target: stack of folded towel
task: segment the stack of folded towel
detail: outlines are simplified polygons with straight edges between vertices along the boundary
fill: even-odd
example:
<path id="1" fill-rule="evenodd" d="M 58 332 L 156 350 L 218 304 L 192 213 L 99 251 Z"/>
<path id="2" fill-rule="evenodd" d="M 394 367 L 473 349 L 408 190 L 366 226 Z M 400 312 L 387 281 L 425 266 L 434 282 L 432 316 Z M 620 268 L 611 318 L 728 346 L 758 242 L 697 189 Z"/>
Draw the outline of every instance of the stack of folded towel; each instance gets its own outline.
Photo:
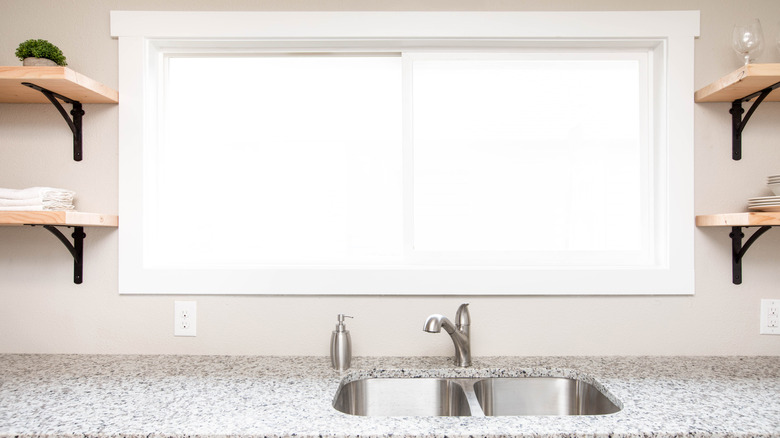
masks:
<path id="1" fill-rule="evenodd" d="M 19 190 L 0 188 L 0 211 L 32 211 L 55 210 L 74 210 L 73 201 L 75 193 L 72 191 L 62 189 L 43 187 L 33 187 Z"/>

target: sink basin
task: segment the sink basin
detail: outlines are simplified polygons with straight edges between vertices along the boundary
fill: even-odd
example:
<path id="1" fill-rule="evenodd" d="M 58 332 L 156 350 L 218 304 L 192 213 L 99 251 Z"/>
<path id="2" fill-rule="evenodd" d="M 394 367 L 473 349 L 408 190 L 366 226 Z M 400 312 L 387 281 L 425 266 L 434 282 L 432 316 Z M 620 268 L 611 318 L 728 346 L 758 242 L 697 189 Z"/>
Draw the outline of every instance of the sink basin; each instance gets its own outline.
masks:
<path id="1" fill-rule="evenodd" d="M 340 387 L 333 404 L 334 408 L 347 414 L 367 416 L 467 416 L 471 414 L 463 387 L 453 379 L 423 378 L 370 378 L 350 382 Z"/>
<path id="2" fill-rule="evenodd" d="M 620 408 L 594 386 L 581 380 L 556 377 L 536 377 L 534 378 L 493 378 L 481 380 L 474 384 L 474 389 L 476 396 L 485 415 L 490 416 L 550 415 L 600 415 L 618 412 Z"/>
<path id="3" fill-rule="evenodd" d="M 615 413 L 622 409 L 594 386 L 581 380 L 559 377 L 522 377 L 518 378 L 366 378 L 342 384 L 338 390 L 333 403 L 334 408 L 346 414 L 366 416 L 491 416 L 552 415 L 601 415 Z"/>

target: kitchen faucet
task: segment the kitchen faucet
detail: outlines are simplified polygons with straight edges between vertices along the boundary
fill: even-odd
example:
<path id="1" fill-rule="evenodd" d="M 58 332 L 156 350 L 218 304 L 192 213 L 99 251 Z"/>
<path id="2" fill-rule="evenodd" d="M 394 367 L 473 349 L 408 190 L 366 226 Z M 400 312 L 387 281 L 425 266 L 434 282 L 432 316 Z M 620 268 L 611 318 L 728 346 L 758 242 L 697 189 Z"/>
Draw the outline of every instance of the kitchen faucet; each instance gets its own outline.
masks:
<path id="1" fill-rule="evenodd" d="M 470 315 L 467 307 L 469 303 L 465 303 L 460 305 L 456 313 L 456 324 L 454 324 L 448 319 L 442 315 L 438 314 L 430 315 L 425 322 L 423 330 L 430 333 L 439 333 L 442 326 L 450 336 L 454 344 L 455 350 L 455 365 L 461 367 L 467 367 L 471 365 L 470 339 Z"/>

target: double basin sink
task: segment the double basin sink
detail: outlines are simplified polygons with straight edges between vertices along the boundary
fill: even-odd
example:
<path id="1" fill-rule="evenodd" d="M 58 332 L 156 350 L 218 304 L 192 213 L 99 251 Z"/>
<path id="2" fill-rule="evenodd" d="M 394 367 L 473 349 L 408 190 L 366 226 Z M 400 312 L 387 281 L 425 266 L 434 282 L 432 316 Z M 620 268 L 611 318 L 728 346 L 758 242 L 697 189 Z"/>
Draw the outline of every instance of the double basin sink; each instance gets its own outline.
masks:
<path id="1" fill-rule="evenodd" d="M 347 414 L 366 416 L 510 416 L 533 415 L 604 415 L 618 412 L 621 408 L 595 386 L 582 380 L 562 377 L 491 377 L 487 378 L 368 378 L 352 381 L 341 385 L 335 397 L 333 405 L 335 409 Z"/>

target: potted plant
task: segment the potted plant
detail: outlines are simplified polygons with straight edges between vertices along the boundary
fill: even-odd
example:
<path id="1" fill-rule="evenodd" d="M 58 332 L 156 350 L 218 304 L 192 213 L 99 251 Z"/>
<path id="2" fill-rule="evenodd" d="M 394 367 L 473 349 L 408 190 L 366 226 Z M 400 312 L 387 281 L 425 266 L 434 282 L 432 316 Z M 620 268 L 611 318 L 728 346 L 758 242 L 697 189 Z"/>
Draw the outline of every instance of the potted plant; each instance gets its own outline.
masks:
<path id="1" fill-rule="evenodd" d="M 21 43 L 14 54 L 22 61 L 24 66 L 54 66 L 58 65 L 63 66 L 67 65 L 65 57 L 60 49 L 48 41 L 41 39 L 31 39 Z"/>

